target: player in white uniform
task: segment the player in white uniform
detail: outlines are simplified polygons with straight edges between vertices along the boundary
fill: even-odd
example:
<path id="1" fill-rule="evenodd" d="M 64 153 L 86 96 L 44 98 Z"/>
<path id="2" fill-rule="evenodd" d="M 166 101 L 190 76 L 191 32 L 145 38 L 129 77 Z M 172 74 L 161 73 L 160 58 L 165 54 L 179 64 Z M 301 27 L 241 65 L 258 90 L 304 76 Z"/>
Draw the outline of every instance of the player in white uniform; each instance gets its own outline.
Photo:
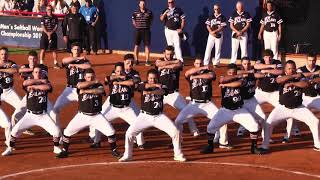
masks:
<path id="1" fill-rule="evenodd" d="M 166 115 L 162 113 L 163 109 L 163 103 L 164 96 L 167 92 L 166 86 L 158 83 L 158 74 L 157 70 L 152 69 L 147 72 L 147 82 L 141 83 L 138 85 L 138 89 L 141 93 L 141 111 L 137 119 L 129 128 L 126 133 L 125 146 L 125 151 L 123 157 L 119 161 L 121 162 L 130 161 L 132 158 L 133 145 L 135 137 L 141 132 L 146 129 L 150 127 L 154 127 L 159 129 L 167 133 L 171 137 L 173 146 L 174 154 L 174 160 L 182 162 L 186 160 L 183 155 L 181 149 L 181 142 L 180 135 L 179 131 L 174 124 Z"/>
<path id="2" fill-rule="evenodd" d="M 171 46 L 167 46 L 164 53 L 164 58 L 163 58 L 156 60 L 155 66 L 159 73 L 159 83 L 160 83 L 167 86 L 168 92 L 164 97 L 163 103 L 171 106 L 181 111 L 187 104 L 184 98 L 180 95 L 179 91 L 180 73 L 182 71 L 183 65 L 182 61 L 173 58 L 174 54 L 174 48 Z M 188 121 L 189 128 L 191 133 L 195 136 L 199 136 L 199 132 L 192 118 L 189 118 Z"/>
<path id="3" fill-rule="evenodd" d="M 185 123 L 188 118 L 191 118 L 198 114 L 205 115 L 207 118 L 212 119 L 218 110 L 215 104 L 211 101 L 212 95 L 212 81 L 216 79 L 216 76 L 214 72 L 210 70 L 208 66 L 202 66 L 202 59 L 195 59 L 194 63 L 194 67 L 188 70 L 185 74 L 185 76 L 189 83 L 190 89 L 190 94 L 191 100 L 187 106 L 181 110 L 175 121 L 175 123 L 179 130 L 182 135 L 183 131 L 183 123 Z M 233 147 L 228 144 L 227 129 L 227 125 L 225 125 L 220 128 L 219 148 L 223 148 L 230 149 Z"/>
<path id="4" fill-rule="evenodd" d="M 102 111 L 103 116 L 110 122 L 118 118 L 120 118 L 127 122 L 131 126 L 137 118 L 138 114 L 135 113 L 134 109 L 129 106 L 131 102 L 135 83 L 133 79 L 125 73 L 124 68 L 124 63 L 115 63 L 115 68 L 112 74 L 105 78 L 105 84 L 109 86 L 109 98 L 106 100 L 109 100 L 109 104 L 108 108 L 104 111 Z M 139 149 L 144 149 L 144 141 L 141 133 L 136 136 L 137 144 Z M 95 143 L 99 146 L 100 143 Z M 100 136 L 97 133 L 96 136 Z"/>
<path id="5" fill-rule="evenodd" d="M 294 61 L 290 60 L 286 62 L 285 69 L 285 75 L 280 76 L 276 79 L 280 86 L 279 93 L 280 95 L 279 100 L 280 104 L 276 106 L 270 114 L 266 121 L 264 129 L 264 138 L 262 146 L 263 150 L 267 152 L 269 148 L 269 138 L 271 137 L 273 129 L 277 124 L 288 118 L 293 118 L 306 123 L 309 127 L 313 136 L 314 144 L 314 151 L 320 151 L 319 126 L 319 121 L 309 109 L 302 105 L 302 95 L 303 89 L 307 88 L 310 84 L 305 78 L 302 73 L 296 73 L 296 65 Z"/>
<path id="6" fill-rule="evenodd" d="M 222 106 L 214 116 L 207 127 L 208 139 L 208 145 L 200 152 L 204 154 L 212 153 L 214 149 L 213 142 L 214 135 L 217 130 L 222 126 L 228 123 L 233 121 L 239 123 L 243 126 L 250 131 L 251 147 L 251 154 L 261 154 L 261 150 L 257 148 L 257 142 L 259 127 L 258 123 L 245 107 L 243 109 L 243 100 L 241 94 L 241 88 L 244 84 L 242 78 L 233 78 L 237 73 L 237 66 L 234 64 L 229 64 L 226 77 L 221 76 L 219 87 L 221 87 L 222 94 L 221 97 L 222 99 L 221 104 Z M 231 75 L 231 80 L 229 79 Z"/>
<path id="7" fill-rule="evenodd" d="M 20 77 L 26 80 L 33 76 L 32 75 L 33 69 L 35 66 L 39 66 L 41 69 L 41 75 L 44 76 L 40 78 L 43 79 L 48 79 L 48 68 L 47 66 L 43 64 L 39 64 L 38 60 L 38 56 L 36 51 L 32 50 L 28 53 L 28 64 L 25 64 L 20 67 L 18 71 L 20 73 Z M 26 107 L 27 101 L 27 97 L 26 95 L 22 98 L 21 102 L 20 107 L 21 112 L 16 113 L 15 117 L 15 121 L 19 121 L 25 114 L 27 109 Z M 51 103 L 48 98 L 48 103 L 47 112 L 50 112 L 52 109 L 52 103 Z M 35 134 L 30 130 L 26 130 L 26 131 L 22 133 L 26 134 L 33 135 Z"/>
<path id="8" fill-rule="evenodd" d="M 274 5 L 272 1 L 268 1 L 267 4 L 267 11 L 263 13 L 262 18 L 260 22 L 261 23 L 260 30 L 258 35 L 258 39 L 263 39 L 264 41 L 264 48 L 266 49 L 270 49 L 273 51 L 275 60 L 276 59 L 278 59 L 278 44 L 281 39 L 282 25 L 283 21 L 278 12 L 275 11 Z"/>
<path id="9" fill-rule="evenodd" d="M 54 148 L 53 153 L 57 154 L 61 152 L 61 149 L 59 147 L 60 132 L 59 128 L 51 118 L 47 111 L 47 105 L 48 93 L 52 91 L 52 87 L 50 83 L 47 79 L 41 79 L 42 75 L 41 74 L 41 67 L 37 66 L 33 69 L 32 78 L 28 79 L 23 82 L 23 86 L 27 93 L 27 112 L 23 117 L 13 128 L 11 134 L 10 143 L 10 147 L 8 147 L 6 151 L 1 154 L 5 156 L 12 154 L 15 144 L 16 140 L 20 135 L 25 130 L 34 126 L 40 126 L 53 136 L 53 140 Z"/>
<path id="10" fill-rule="evenodd" d="M 297 72 L 299 73 L 303 73 L 303 74 L 309 82 L 311 85 L 303 90 L 303 100 L 302 104 L 306 107 L 313 110 L 318 111 L 320 110 L 320 95 L 319 97 L 320 89 L 320 66 L 316 64 L 317 58 L 317 54 L 313 52 L 309 52 L 307 56 L 306 65 L 302 67 L 298 68 Z M 287 123 L 287 133 L 283 139 L 282 143 L 288 143 L 292 132 L 294 132 L 297 130 L 294 130 L 293 125 L 297 125 L 295 121 L 293 122 L 295 123 Z"/>
<path id="11" fill-rule="evenodd" d="M 221 48 L 223 40 L 223 31 L 227 24 L 226 23 L 226 17 L 221 14 L 221 10 L 220 5 L 216 4 L 215 4 L 213 8 L 214 12 L 212 16 L 207 19 L 206 23 L 207 29 L 209 33 L 207 43 L 204 59 L 204 65 L 208 65 L 210 60 L 212 50 L 215 45 L 215 54 L 214 61 L 212 61 L 214 66 L 215 66 L 219 65 L 220 61 Z"/>
<path id="12" fill-rule="evenodd" d="M 69 123 L 65 129 L 63 133 L 63 150 L 56 158 L 64 158 L 68 157 L 69 153 L 69 149 L 70 141 L 71 136 L 77 133 L 83 129 L 87 127 L 92 126 L 96 129 L 101 132 L 108 137 L 108 143 L 110 144 L 110 148 L 112 156 L 116 157 L 120 157 L 120 154 L 117 150 L 115 131 L 111 124 L 108 121 L 101 113 L 102 107 L 102 98 L 105 94 L 104 88 L 102 84 L 96 79 L 94 69 L 86 69 L 84 73 L 84 82 L 79 82 L 77 83 L 79 103 L 79 112 L 75 116 Z"/>
<path id="13" fill-rule="evenodd" d="M 181 34 L 183 36 L 183 30 L 185 26 L 186 22 L 186 17 L 182 9 L 175 6 L 175 0 L 168 0 L 168 8 L 165 9 L 160 16 L 160 20 L 164 22 L 165 26 L 165 35 L 168 46 L 173 46 L 175 51 L 175 55 L 177 59 L 181 60 L 183 63 L 183 59 L 181 47 L 180 42 L 181 44 L 180 38 Z"/>
<path id="14" fill-rule="evenodd" d="M 90 61 L 85 58 L 86 57 L 80 56 L 81 48 L 80 44 L 76 43 L 75 43 L 71 45 L 71 49 L 72 57 L 67 57 L 62 60 L 62 64 L 66 69 L 67 85 L 62 94 L 58 97 L 50 114 L 52 118 L 58 125 L 60 128 L 60 124 L 59 120 L 58 115 L 61 109 L 66 105 L 72 102 L 78 101 L 77 89 L 76 86 L 79 81 L 83 79 L 83 71 L 86 69 L 92 68 L 89 62 Z"/>
<path id="15" fill-rule="evenodd" d="M 256 83 L 259 78 L 263 78 L 265 74 L 258 73 L 257 74 L 251 65 L 250 59 L 247 57 L 245 57 L 241 59 L 241 70 L 238 71 L 238 75 L 236 75 L 240 78 L 243 78 L 244 81 L 244 85 L 242 86 L 241 93 L 241 98 L 242 96 L 244 102 L 243 107 L 249 111 L 260 125 L 263 127 L 265 122 L 266 116 L 258 102 L 255 96 L 256 87 Z M 240 125 L 239 129 L 238 130 L 238 136 L 242 136 L 245 131 L 246 131 L 244 127 Z M 262 138 L 263 136 L 263 130 L 262 132 Z"/>
<path id="16" fill-rule="evenodd" d="M 21 111 L 21 109 L 20 105 L 21 99 L 18 94 L 17 94 L 13 88 L 13 76 L 16 72 L 17 74 L 17 69 L 18 67 L 16 63 L 8 59 L 8 49 L 5 47 L 1 47 L 0 50 L 0 81 L 3 92 L 1 95 L 1 101 L 4 101 L 14 107 L 15 109 L 14 113 L 12 115 L 11 122 L 15 124 L 15 117 L 17 113 Z"/>
<path id="17" fill-rule="evenodd" d="M 247 54 L 247 48 L 248 34 L 247 32 L 249 28 L 252 21 L 252 19 L 249 13 L 245 11 L 244 10 L 243 3 L 239 1 L 238 1 L 236 5 L 236 10 L 232 15 L 229 20 L 231 31 L 232 29 L 232 43 L 231 58 L 230 63 L 236 63 L 238 52 L 239 45 L 240 45 L 241 53 L 241 58 L 249 56 Z"/>

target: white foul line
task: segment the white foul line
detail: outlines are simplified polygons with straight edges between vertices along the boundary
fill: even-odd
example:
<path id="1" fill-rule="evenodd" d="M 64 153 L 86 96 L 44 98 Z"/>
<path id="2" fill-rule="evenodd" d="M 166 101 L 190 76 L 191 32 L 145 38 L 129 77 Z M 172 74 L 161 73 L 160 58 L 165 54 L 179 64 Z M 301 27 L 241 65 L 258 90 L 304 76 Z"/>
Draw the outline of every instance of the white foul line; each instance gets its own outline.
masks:
<path id="1" fill-rule="evenodd" d="M 37 169 L 10 174 L 0 176 L 0 180 L 18 176 L 23 175 L 39 172 L 43 172 L 53 170 L 81 167 L 89 166 L 108 165 L 120 165 L 137 164 L 141 164 L 146 163 L 144 164 L 161 163 L 169 163 L 190 164 L 204 164 L 219 165 L 234 166 L 243 167 L 258 168 L 268 170 L 272 170 L 287 173 L 306 176 L 310 177 L 319 178 L 320 180 L 320 175 L 314 174 L 298 171 L 287 170 L 285 169 L 272 167 L 268 166 L 256 165 L 241 163 L 236 163 L 220 162 L 222 163 L 216 162 L 197 162 L 199 161 L 187 162 L 181 163 L 173 161 L 134 161 L 132 162 L 104 162 L 96 163 L 78 164 L 72 165 L 60 166 L 45 168 Z"/>

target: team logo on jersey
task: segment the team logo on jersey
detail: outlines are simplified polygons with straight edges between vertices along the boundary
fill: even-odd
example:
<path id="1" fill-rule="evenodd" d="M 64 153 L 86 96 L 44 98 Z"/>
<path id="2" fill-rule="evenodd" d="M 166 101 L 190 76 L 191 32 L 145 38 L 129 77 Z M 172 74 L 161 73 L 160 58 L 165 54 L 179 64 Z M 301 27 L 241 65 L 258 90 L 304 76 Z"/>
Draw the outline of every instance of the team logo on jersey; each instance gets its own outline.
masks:
<path id="1" fill-rule="evenodd" d="M 245 22 L 248 20 L 244 17 L 240 16 L 237 17 L 235 17 L 234 20 L 234 24 Z"/>
<path id="2" fill-rule="evenodd" d="M 276 22 L 276 19 L 271 16 L 267 16 L 266 18 L 265 16 L 265 23 Z"/>
<path id="3" fill-rule="evenodd" d="M 127 93 L 129 90 L 129 88 L 125 86 L 118 85 L 114 85 L 112 89 L 111 95 L 112 94 L 123 93 Z"/>
<path id="4" fill-rule="evenodd" d="M 84 94 L 82 97 L 81 101 L 85 101 L 91 99 L 97 98 L 100 96 L 96 94 Z"/>
<path id="5" fill-rule="evenodd" d="M 160 71 L 160 76 L 163 76 L 168 75 L 172 72 L 171 71 L 170 69 L 164 69 Z"/>
<path id="6" fill-rule="evenodd" d="M 192 89 L 196 88 L 197 87 L 202 86 L 206 81 L 207 80 L 199 79 L 193 79 L 192 84 Z"/>
<path id="7" fill-rule="evenodd" d="M 43 96 L 47 93 L 44 91 L 34 90 L 36 91 L 33 91 L 29 92 L 28 97 L 29 98 L 41 96 Z"/>
<path id="8" fill-rule="evenodd" d="M 161 99 L 162 96 L 161 95 L 151 94 L 146 94 L 144 99 L 144 103 L 147 103 L 151 101 L 151 102 Z"/>
<path id="9" fill-rule="evenodd" d="M 224 97 L 225 98 L 236 96 L 240 94 L 240 89 L 233 89 L 227 88 L 225 92 Z"/>

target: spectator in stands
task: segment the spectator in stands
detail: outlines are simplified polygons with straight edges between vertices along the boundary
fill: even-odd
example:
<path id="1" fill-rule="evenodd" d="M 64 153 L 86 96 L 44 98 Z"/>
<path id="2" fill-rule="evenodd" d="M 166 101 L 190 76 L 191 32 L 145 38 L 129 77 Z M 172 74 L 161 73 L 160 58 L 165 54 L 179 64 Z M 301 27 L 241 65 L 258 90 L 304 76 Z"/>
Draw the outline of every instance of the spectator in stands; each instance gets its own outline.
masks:
<path id="1" fill-rule="evenodd" d="M 53 8 L 54 9 L 53 12 L 55 14 L 67 14 L 68 12 L 68 8 L 69 10 L 67 3 L 63 0 L 53 0 L 55 1 L 51 1 L 50 4 Z"/>
<path id="2" fill-rule="evenodd" d="M 56 54 L 57 46 L 57 36 L 56 32 L 58 28 L 58 18 L 54 15 L 53 14 L 53 9 L 51 5 L 48 5 L 46 8 L 46 12 L 47 14 L 42 17 L 41 22 L 41 26 L 43 31 L 42 34 L 40 42 L 40 50 L 41 48 L 40 55 L 40 64 L 43 64 L 43 62 L 45 55 L 46 50 L 51 49 L 54 62 L 54 68 L 59 69 L 60 69 L 60 67 L 57 61 L 57 52 Z"/>
<path id="3" fill-rule="evenodd" d="M 10 14 L 2 11 L 9 11 L 13 10 L 15 5 L 15 1 L 13 0 L 3 0 L 2 2 L 1 0 L 0 7 L 0 13 L 3 14 L 8 15 Z"/>
<path id="4" fill-rule="evenodd" d="M 82 47 L 81 42 L 82 44 L 83 38 L 83 34 L 86 24 L 86 22 L 82 14 L 78 13 L 78 7 L 77 3 L 72 2 L 70 5 L 70 13 L 64 17 L 64 19 L 62 25 L 63 38 L 65 42 L 67 45 L 67 49 L 70 54 L 71 52 L 71 44 L 76 43 L 80 44 L 81 46 L 79 47 Z"/>
<path id="5" fill-rule="evenodd" d="M 46 13 L 46 7 L 47 5 L 46 0 L 40 0 L 36 3 L 38 4 L 35 4 L 33 11 L 33 12 L 38 13 L 40 13 L 40 14 L 36 15 L 39 16 L 41 17 L 42 16 L 41 14 L 42 13 Z"/>
<path id="6" fill-rule="evenodd" d="M 78 11 L 79 10 L 81 6 L 79 1 L 77 0 L 67 0 L 65 1 L 69 7 L 71 7 L 71 3 L 73 3 L 73 5 L 77 7 Z"/>
<path id="7" fill-rule="evenodd" d="M 97 8 L 93 5 L 91 0 L 86 0 L 86 4 L 85 5 L 81 7 L 79 12 L 84 16 L 86 23 L 84 41 L 84 45 L 86 50 L 86 54 L 90 54 L 91 48 L 96 56 L 97 54 L 97 46 L 96 29 L 96 25 L 98 21 L 99 17 Z"/>

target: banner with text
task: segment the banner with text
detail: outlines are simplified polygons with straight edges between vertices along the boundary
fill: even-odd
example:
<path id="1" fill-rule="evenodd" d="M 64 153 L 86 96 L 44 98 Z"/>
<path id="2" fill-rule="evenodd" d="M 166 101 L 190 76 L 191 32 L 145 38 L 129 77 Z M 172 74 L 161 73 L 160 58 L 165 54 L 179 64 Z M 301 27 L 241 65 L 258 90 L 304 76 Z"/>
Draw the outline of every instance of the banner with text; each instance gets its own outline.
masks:
<path id="1" fill-rule="evenodd" d="M 39 48 L 40 46 L 40 40 L 42 33 L 42 29 L 40 24 L 41 18 L 34 17 L 14 16 L 0 16 L 0 45 L 3 46 L 15 46 L 20 47 Z M 58 38 L 58 48 L 63 48 L 65 47 L 62 36 L 61 27 L 61 21 L 59 21 L 58 32 L 57 30 Z"/>

